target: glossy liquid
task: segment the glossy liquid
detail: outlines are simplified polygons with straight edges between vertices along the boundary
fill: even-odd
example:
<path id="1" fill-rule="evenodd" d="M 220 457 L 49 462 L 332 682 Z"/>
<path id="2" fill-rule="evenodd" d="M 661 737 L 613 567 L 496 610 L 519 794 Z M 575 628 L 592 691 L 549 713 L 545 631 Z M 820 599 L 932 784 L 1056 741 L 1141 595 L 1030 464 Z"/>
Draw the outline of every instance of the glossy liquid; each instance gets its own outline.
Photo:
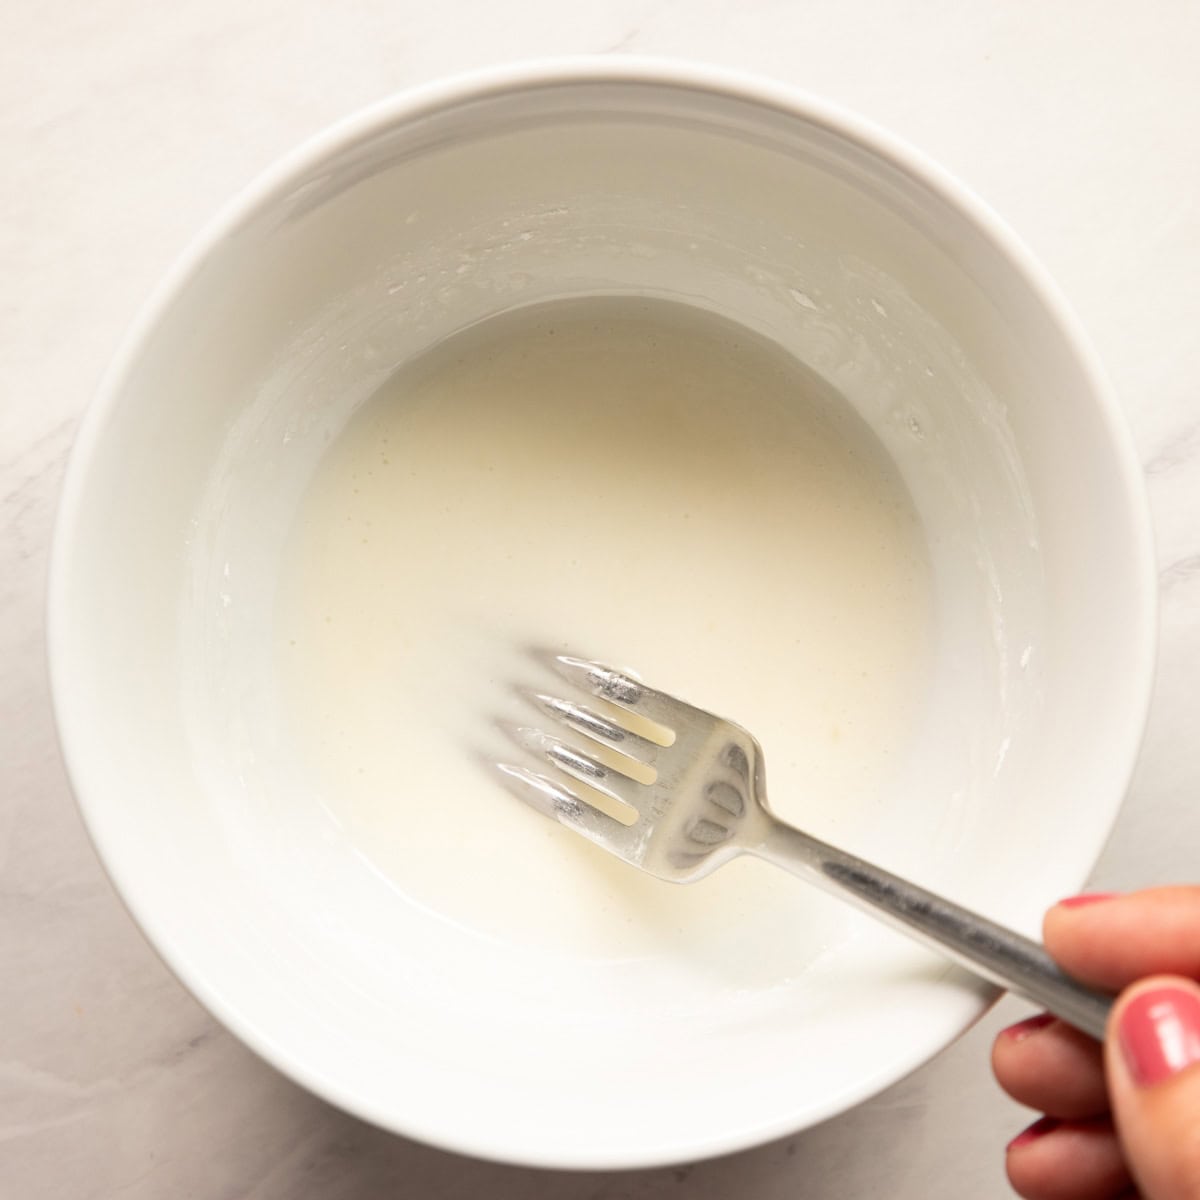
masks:
<path id="1" fill-rule="evenodd" d="M 794 909 L 798 939 L 814 954 L 834 936 L 842 910 L 767 865 L 741 859 L 694 887 L 677 887 L 645 876 L 518 804 L 493 780 L 486 763 L 517 754 L 496 727 L 497 719 L 538 721 L 513 695 L 513 684 L 547 685 L 530 647 L 603 659 L 747 726 L 763 743 L 772 805 L 782 816 L 833 840 L 871 818 L 904 751 L 929 668 L 930 578 L 922 531 L 901 480 L 868 429 L 829 389 L 781 350 L 729 324 L 676 304 L 608 299 L 538 307 L 470 329 L 399 372 L 355 417 L 320 465 L 296 521 L 280 591 L 279 651 L 284 692 L 320 800 L 362 853 L 411 901 L 484 935 L 585 956 L 639 956 L 708 939 L 752 951 L 754 914 L 767 904 Z"/>

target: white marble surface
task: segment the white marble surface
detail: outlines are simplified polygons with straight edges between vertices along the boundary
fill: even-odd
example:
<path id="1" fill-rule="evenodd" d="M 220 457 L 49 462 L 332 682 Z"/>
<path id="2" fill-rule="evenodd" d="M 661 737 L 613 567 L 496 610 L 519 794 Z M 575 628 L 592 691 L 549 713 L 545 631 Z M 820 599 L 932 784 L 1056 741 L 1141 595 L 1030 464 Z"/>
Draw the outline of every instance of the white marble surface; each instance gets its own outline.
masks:
<path id="1" fill-rule="evenodd" d="M 616 51 L 684 56 L 754 69 L 820 92 L 886 124 L 940 159 L 990 200 L 1048 262 L 1099 344 L 1128 412 L 1144 464 L 1158 537 L 1163 619 L 1159 681 L 1141 767 L 1096 882 L 1115 887 L 1196 877 L 1200 832 L 1200 739 L 1195 736 L 1194 678 L 1200 666 L 1200 93 L 1194 63 L 1200 8 L 1186 0 L 1060 0 L 1051 6 L 976 0 L 608 0 L 583 6 L 552 0 L 249 0 L 5 0 L 0 30 L 0 494 L 0 1196 L 25 1199 L 189 1196 L 196 1200 L 494 1196 L 568 1200 L 666 1197 L 884 1197 L 940 1200 L 1007 1196 L 1000 1147 L 1025 1118 L 990 1082 L 986 1047 L 995 1028 L 1021 1011 L 1009 1002 L 937 1061 L 860 1109 L 790 1141 L 692 1168 L 611 1175 L 528 1172 L 461 1159 L 386 1135 L 342 1115 L 283 1080 L 210 1020 L 161 966 L 113 895 L 85 838 L 58 763 L 41 647 L 44 576 L 54 503 L 73 430 L 90 391 L 136 307 L 192 232 L 233 190 L 295 142 L 357 106 L 408 84 L 469 66 L 546 53 Z"/>

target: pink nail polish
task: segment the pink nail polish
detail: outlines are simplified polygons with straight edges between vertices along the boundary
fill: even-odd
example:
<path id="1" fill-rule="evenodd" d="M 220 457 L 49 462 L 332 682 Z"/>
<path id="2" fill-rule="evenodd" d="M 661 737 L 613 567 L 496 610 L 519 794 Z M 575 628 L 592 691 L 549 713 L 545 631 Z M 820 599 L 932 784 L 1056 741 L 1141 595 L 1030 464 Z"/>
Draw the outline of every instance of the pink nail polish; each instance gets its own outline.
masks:
<path id="1" fill-rule="evenodd" d="M 1042 1013 L 1026 1019 L 1007 1028 L 1003 1031 L 1005 1036 L 1016 1042 L 1021 1041 L 1052 1024 L 1056 1018 L 1048 1013 Z"/>
<path id="2" fill-rule="evenodd" d="M 1119 1043 L 1131 1075 L 1139 1086 L 1150 1086 L 1159 1083 L 1200 1060 L 1200 996 L 1181 987 L 1164 986 L 1139 994 L 1122 1010 L 1118 1031 Z"/>
<path id="3" fill-rule="evenodd" d="M 1095 893 L 1085 893 L 1065 898 L 1058 902 L 1059 906 L 1070 908 L 1078 908 L 1116 898 L 1120 895 L 1120 893 L 1110 892 L 1097 892 Z"/>
<path id="4" fill-rule="evenodd" d="M 1060 1126 L 1060 1122 L 1056 1119 L 1047 1116 L 1040 1118 L 1009 1142 L 1005 1150 L 1009 1151 L 1029 1145 Z"/>

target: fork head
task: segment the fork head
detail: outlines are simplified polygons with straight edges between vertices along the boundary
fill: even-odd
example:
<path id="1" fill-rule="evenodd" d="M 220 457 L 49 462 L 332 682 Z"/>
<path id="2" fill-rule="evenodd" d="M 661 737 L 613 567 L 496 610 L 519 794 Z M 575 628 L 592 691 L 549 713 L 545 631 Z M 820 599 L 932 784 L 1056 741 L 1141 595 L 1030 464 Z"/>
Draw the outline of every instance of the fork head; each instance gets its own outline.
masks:
<path id="1" fill-rule="evenodd" d="M 512 740 L 537 761 L 537 769 L 517 763 L 496 764 L 502 781 L 522 800 L 628 862 L 671 882 L 690 882 L 714 870 L 758 839 L 764 816 L 763 759 L 758 742 L 741 727 L 649 687 L 631 676 L 596 662 L 558 654 L 549 663 L 566 686 L 561 696 L 538 691 L 524 693 L 543 719 L 539 723 L 505 728 Z"/>

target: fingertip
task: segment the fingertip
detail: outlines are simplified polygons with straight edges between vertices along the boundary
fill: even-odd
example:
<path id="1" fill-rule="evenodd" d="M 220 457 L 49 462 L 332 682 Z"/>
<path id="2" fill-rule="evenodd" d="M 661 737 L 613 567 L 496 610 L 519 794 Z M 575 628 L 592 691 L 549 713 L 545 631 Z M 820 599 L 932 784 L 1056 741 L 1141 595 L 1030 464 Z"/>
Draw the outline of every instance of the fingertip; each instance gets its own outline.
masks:
<path id="1" fill-rule="evenodd" d="M 1055 1118 L 1047 1116 L 1043 1116 L 1035 1121 L 1011 1140 L 1006 1146 L 1006 1155 L 1032 1144 L 1061 1126 L 1062 1122 Z"/>
<path id="2" fill-rule="evenodd" d="M 1047 911 L 1042 925 L 1045 948 L 1066 972 L 1090 985 L 1114 992 L 1138 979 L 1159 972 L 1193 977 L 1200 974 L 1200 887 L 1160 887 L 1132 893 L 1089 893 L 1057 903 Z"/>
<path id="3" fill-rule="evenodd" d="M 1005 1028 L 997 1036 L 997 1040 L 1003 1039 L 1008 1042 L 1020 1042 L 1053 1024 L 1056 1019 L 1051 1013 L 1039 1013 Z"/>
<path id="4" fill-rule="evenodd" d="M 1080 1119 L 1098 1116 L 1108 1111 L 1101 1047 L 1094 1041 L 1049 1014 L 1038 1014 L 1005 1029 L 995 1037 L 991 1050 L 991 1067 L 997 1083 L 1008 1095 L 1019 1103 L 1060 1119 Z"/>
<path id="5" fill-rule="evenodd" d="M 1006 1149 L 1005 1168 L 1010 1182 L 1019 1195 L 1029 1200 L 1090 1200 L 1102 1196 L 1116 1196 L 1129 1186 L 1131 1180 L 1110 1121 L 1105 1118 L 1086 1121 L 1067 1121 L 1041 1117 L 1011 1141 Z"/>
<path id="6" fill-rule="evenodd" d="M 999 1031 L 993 1039 L 991 1050 L 991 1065 L 994 1074 L 1005 1090 L 1009 1090 L 1011 1083 L 1013 1061 L 1019 1061 L 1020 1054 L 1019 1045 L 1043 1030 L 1054 1024 L 1056 1019 L 1050 1013 L 1040 1013 L 1013 1024 Z"/>
<path id="7" fill-rule="evenodd" d="M 1158 975 L 1145 978 L 1125 990 L 1115 1006 L 1105 1049 L 1113 1111 L 1131 1168 L 1146 1195 L 1176 1198 L 1200 1196 L 1200 1094 L 1200 985 L 1188 977 Z"/>
<path id="8" fill-rule="evenodd" d="M 1183 977 L 1164 975 L 1145 979 L 1125 990 L 1115 1004 L 1109 1027 L 1129 1079 L 1137 1087 L 1148 1087 L 1162 1082 L 1200 1062 L 1200 984 Z"/>
<path id="9" fill-rule="evenodd" d="M 1107 891 L 1103 892 L 1087 892 L 1062 898 L 1048 909 L 1043 920 L 1043 930 L 1044 938 L 1049 941 L 1057 930 L 1074 928 L 1082 918 L 1085 921 L 1092 919 L 1090 911 L 1122 898 L 1121 893 Z"/>

